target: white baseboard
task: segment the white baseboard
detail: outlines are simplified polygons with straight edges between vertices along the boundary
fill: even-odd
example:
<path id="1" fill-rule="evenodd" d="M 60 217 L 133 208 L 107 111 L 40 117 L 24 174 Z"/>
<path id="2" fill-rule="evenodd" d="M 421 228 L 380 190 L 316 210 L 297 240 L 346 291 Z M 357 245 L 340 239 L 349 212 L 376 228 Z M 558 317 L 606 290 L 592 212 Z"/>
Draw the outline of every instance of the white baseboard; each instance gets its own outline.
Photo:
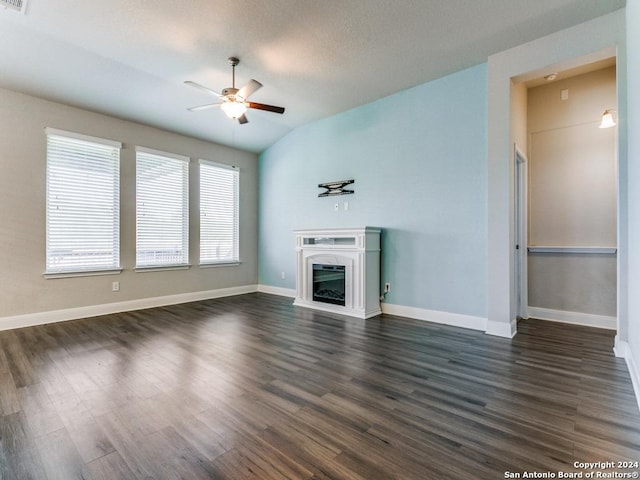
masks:
<path id="1" fill-rule="evenodd" d="M 513 338 L 517 332 L 517 322 L 514 318 L 508 322 L 490 321 L 492 320 L 487 321 L 487 326 L 485 332 L 486 334 L 506 338 Z"/>
<path id="2" fill-rule="evenodd" d="M 627 342 L 620 339 L 618 334 L 615 337 L 613 350 L 616 357 L 620 358 L 624 358 L 628 355 L 629 347 Z"/>
<path id="3" fill-rule="evenodd" d="M 294 298 L 296 297 L 296 289 L 291 289 L 266 285 L 258 284 L 258 292 L 276 295 Z"/>
<path id="4" fill-rule="evenodd" d="M 621 341 L 616 335 L 615 341 L 614 352 L 617 357 L 624 358 L 628 368 L 639 410 L 640 408 L 640 372 L 639 365 L 634 358 L 628 343 L 624 341 Z"/>
<path id="5" fill-rule="evenodd" d="M 123 312 L 210 299 L 256 292 L 258 288 L 257 284 L 203 291 L 140 299 L 96 305 L 19 315 L 4 317 L 0 317 L 0 330 L 6 330 L 58 322 L 78 319 Z"/>
<path id="6" fill-rule="evenodd" d="M 588 326 L 613 330 L 617 329 L 617 321 L 616 317 L 575 312 L 557 310 L 535 307 L 528 307 L 528 313 L 530 318 L 535 318 L 543 320 L 563 322 L 577 325 Z"/>
<path id="7" fill-rule="evenodd" d="M 292 298 L 296 298 L 296 290 L 270 286 L 260 284 L 170 295 L 88 306 L 3 317 L 0 317 L 0 331 L 58 322 L 73 320 L 123 312 L 217 298 L 256 292 L 278 295 Z M 478 330 L 485 330 L 486 322 L 484 318 L 398 305 L 381 303 L 383 313 Z"/>
<path id="8" fill-rule="evenodd" d="M 486 322 L 485 318 L 439 311 L 418 308 L 386 303 L 380 303 L 383 314 L 395 315 L 414 319 L 478 330 L 485 330 Z M 259 292 L 295 298 L 297 294 L 296 290 L 259 284 L 258 287 Z M 379 314 L 379 312 L 367 312 L 365 316 L 367 318 Z M 326 311 L 336 312 L 329 307 Z M 341 310 L 336 313 L 346 314 Z"/>
<path id="9" fill-rule="evenodd" d="M 467 315 L 418 308 L 386 303 L 382 303 L 381 306 L 383 314 L 395 315 L 420 320 L 477 330 L 486 330 L 487 321 L 485 318 Z"/>

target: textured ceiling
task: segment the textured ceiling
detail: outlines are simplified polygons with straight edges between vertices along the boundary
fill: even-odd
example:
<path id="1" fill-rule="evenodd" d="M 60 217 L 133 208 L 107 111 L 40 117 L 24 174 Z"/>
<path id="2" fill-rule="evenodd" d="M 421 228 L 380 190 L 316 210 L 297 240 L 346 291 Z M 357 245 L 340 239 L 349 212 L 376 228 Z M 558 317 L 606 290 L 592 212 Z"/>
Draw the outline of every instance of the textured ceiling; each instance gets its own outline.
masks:
<path id="1" fill-rule="evenodd" d="M 229 0 L 194 0 L 179 2 L 164 0 L 93 0 L 85 3 L 74 0 L 29 0 L 26 16 L 0 8 L 0 86 L 14 90 L 256 152 L 263 150 L 294 128 L 485 61 L 489 55 L 624 7 L 625 0 Z M 242 60 L 236 71 L 237 87 L 253 77 L 265 85 L 251 99 L 258 102 L 287 107 L 284 115 L 252 110 L 247 113 L 250 123 L 241 126 L 225 117 L 219 108 L 190 113 L 185 108 L 209 102 L 213 97 L 183 84 L 185 80 L 195 81 L 218 91 L 231 85 L 231 70 L 226 59 L 233 54 Z"/>

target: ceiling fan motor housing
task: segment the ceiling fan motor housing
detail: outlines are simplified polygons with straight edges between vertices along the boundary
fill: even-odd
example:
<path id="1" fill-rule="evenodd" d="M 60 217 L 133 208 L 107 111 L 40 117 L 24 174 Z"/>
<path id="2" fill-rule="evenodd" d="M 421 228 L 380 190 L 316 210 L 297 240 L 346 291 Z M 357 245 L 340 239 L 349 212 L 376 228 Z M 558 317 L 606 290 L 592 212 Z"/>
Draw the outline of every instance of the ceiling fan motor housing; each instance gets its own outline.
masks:
<path id="1" fill-rule="evenodd" d="M 227 87 L 229 88 L 225 88 L 221 91 L 222 96 L 229 98 L 231 100 L 235 100 L 236 95 L 239 90 L 239 89 L 231 87 Z"/>

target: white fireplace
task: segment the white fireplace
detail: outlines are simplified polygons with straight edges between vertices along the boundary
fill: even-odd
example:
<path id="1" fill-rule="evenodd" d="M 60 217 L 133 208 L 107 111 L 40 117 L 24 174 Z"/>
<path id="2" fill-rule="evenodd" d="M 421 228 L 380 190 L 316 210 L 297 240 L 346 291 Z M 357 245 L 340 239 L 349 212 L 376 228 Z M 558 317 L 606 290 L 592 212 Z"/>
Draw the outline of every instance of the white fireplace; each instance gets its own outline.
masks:
<path id="1" fill-rule="evenodd" d="M 369 227 L 341 228 L 296 230 L 297 278 L 296 282 L 297 290 L 295 305 L 348 315 L 360 318 L 369 318 L 381 313 L 379 298 L 380 294 L 380 229 Z"/>

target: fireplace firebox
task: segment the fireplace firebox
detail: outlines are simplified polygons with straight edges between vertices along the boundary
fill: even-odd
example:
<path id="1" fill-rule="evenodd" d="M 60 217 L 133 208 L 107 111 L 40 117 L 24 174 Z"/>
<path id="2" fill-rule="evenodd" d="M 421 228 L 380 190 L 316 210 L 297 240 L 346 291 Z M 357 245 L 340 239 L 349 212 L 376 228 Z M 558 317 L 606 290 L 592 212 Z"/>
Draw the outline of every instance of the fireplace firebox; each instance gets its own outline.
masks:
<path id="1" fill-rule="evenodd" d="M 345 265 L 340 265 L 313 264 L 313 301 L 345 306 Z"/>
<path id="2" fill-rule="evenodd" d="M 348 315 L 364 319 L 372 317 L 381 313 L 379 298 L 380 294 L 380 229 L 373 227 L 350 228 L 308 229 L 295 231 L 297 264 L 295 305 L 330 312 Z"/>

